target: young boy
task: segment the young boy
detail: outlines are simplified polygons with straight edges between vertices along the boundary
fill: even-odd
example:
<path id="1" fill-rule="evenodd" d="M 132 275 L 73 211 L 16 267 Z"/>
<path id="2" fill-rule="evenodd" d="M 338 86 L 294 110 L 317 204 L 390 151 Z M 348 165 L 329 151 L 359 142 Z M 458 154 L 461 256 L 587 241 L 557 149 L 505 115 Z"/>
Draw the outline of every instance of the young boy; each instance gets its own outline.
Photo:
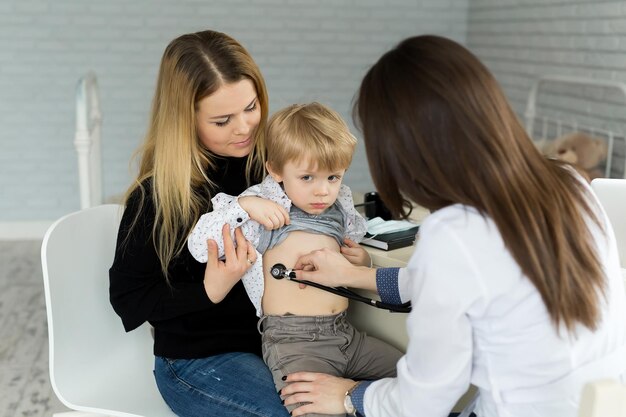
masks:
<path id="1" fill-rule="evenodd" d="M 257 248 L 257 259 L 242 279 L 260 318 L 259 327 L 262 331 L 264 360 L 271 369 L 278 390 L 285 385 L 281 377 L 296 371 L 315 371 L 356 379 L 369 379 L 395 376 L 395 366 L 402 353 L 391 346 L 356 330 L 346 319 L 347 299 L 310 286 L 303 288 L 294 282 L 272 278 L 270 268 L 278 263 L 291 267 L 301 255 L 323 248 L 341 251 L 351 262 L 369 265 L 370 261 L 366 251 L 357 244 L 366 232 L 366 222 L 355 209 L 349 188 L 341 183 L 344 175 L 351 162 L 356 142 L 348 127 L 337 113 L 318 103 L 290 106 L 275 113 L 268 123 L 266 168 L 269 174 L 262 183 L 251 187 L 237 198 L 220 193 L 213 198 L 213 211 L 202 216 L 189 237 L 188 249 L 199 262 L 207 261 L 206 239 L 217 240 L 220 257 L 224 252 L 221 231 L 224 223 L 229 223 L 232 229 L 240 226 L 244 236 Z"/>

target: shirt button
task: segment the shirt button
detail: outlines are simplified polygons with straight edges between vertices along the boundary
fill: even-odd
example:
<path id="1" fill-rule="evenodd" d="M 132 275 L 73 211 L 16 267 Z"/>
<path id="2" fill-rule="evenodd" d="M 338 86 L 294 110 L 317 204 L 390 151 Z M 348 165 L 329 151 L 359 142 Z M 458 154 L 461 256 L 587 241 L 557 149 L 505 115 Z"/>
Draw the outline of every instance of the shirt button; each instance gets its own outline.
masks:
<path id="1" fill-rule="evenodd" d="M 242 222 L 242 218 L 240 217 L 239 216 L 236 220 L 236 222 L 241 223 Z"/>

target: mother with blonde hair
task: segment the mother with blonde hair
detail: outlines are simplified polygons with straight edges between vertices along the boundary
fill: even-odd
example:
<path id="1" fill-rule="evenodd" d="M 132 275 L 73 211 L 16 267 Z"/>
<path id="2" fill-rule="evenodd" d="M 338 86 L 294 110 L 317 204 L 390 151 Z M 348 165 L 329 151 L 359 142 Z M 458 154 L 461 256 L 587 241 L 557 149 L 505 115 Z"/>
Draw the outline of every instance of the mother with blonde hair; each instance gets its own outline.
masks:
<path id="1" fill-rule="evenodd" d="M 598 378 L 626 379 L 626 299 L 614 233 L 593 192 L 583 178 L 562 163 L 544 158 L 532 144 L 491 73 L 472 53 L 454 41 L 436 36 L 420 36 L 406 39 L 379 59 L 363 79 L 354 110 L 362 128 L 372 176 L 381 196 L 393 214 L 402 215 L 404 197 L 433 212 L 423 221 L 417 246 L 406 268 L 372 269 L 354 266 L 330 252 L 318 251 L 299 259 L 297 278 L 335 286 L 342 285 L 378 290 L 384 301 L 400 303 L 411 299 L 413 309 L 407 320 L 409 342 L 406 354 L 397 364 L 397 377 L 361 383 L 321 374 L 303 373 L 288 375 L 289 385 L 281 391 L 286 404 L 307 403 L 292 412 L 293 417 L 312 412 L 332 414 L 344 409 L 369 417 L 447 416 L 457 400 L 473 383 L 481 394 L 475 412 L 478 417 L 575 417 L 583 384 Z"/>
<path id="2" fill-rule="evenodd" d="M 268 101 L 265 84 L 259 69 L 247 51 L 234 39 L 220 32 L 205 31 L 179 36 L 168 45 L 162 57 L 147 135 L 138 152 L 140 159 L 139 173 L 125 196 L 125 209 L 119 230 L 114 262 L 110 270 L 110 301 L 127 332 L 147 321 L 154 327 L 155 380 L 165 401 L 176 414 L 182 416 L 288 416 L 275 390 L 271 374 L 261 359 L 261 340 L 256 328 L 256 315 L 240 280 L 255 260 L 255 250 L 239 231 L 235 231 L 235 242 L 231 239 L 228 227 L 224 228 L 225 259 L 218 260 L 216 243 L 209 240 L 207 265 L 196 261 L 187 250 L 186 239 L 201 214 L 211 210 L 211 197 L 221 191 L 236 196 L 250 185 L 261 180 L 265 161 L 264 131 L 267 119 Z"/>

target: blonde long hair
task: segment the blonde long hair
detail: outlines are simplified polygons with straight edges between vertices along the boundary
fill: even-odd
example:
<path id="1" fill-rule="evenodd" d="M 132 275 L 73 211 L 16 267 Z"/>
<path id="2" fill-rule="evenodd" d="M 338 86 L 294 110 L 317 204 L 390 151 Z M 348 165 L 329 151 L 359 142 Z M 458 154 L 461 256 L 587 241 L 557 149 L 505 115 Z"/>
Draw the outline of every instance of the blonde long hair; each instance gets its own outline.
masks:
<path id="1" fill-rule="evenodd" d="M 372 177 L 383 200 L 394 214 L 405 214 L 403 207 L 404 196 L 431 210 L 436 210 L 456 203 L 474 207 L 495 222 L 506 246 L 524 273 L 538 290 L 554 324 L 563 323 L 571 333 L 578 322 L 594 330 L 600 319 L 600 299 L 605 287 L 604 271 L 596 253 L 586 217 L 600 225 L 586 188 L 573 172 L 558 162 L 545 159 L 537 150 L 521 125 L 491 73 L 473 54 L 459 44 L 444 38 L 426 35 L 407 39 L 383 56 L 368 72 L 362 82 L 354 114 L 362 128 Z"/>
<path id="2" fill-rule="evenodd" d="M 216 168 L 214 156 L 199 142 L 196 127 L 196 112 L 199 101 L 215 92 L 219 87 L 246 79 L 251 80 L 255 86 L 261 113 L 261 120 L 256 130 L 255 144 L 247 161 L 246 178 L 250 184 L 252 177 L 262 177 L 265 158 L 265 129 L 267 121 L 268 98 L 264 80 L 258 67 L 245 48 L 234 39 L 223 33 L 209 30 L 180 36 L 173 40 L 166 48 L 161 61 L 152 107 L 149 127 L 143 143 L 134 155 L 140 159 L 138 176 L 126 193 L 125 201 L 139 188 L 143 199 L 152 198 L 156 210 L 152 236 L 166 279 L 169 263 L 184 247 L 186 237 L 201 214 L 207 210 L 207 195 L 210 199 L 214 184 L 207 175 L 207 170 Z M 147 196 L 143 183 L 150 178 L 152 182 L 152 194 Z"/>

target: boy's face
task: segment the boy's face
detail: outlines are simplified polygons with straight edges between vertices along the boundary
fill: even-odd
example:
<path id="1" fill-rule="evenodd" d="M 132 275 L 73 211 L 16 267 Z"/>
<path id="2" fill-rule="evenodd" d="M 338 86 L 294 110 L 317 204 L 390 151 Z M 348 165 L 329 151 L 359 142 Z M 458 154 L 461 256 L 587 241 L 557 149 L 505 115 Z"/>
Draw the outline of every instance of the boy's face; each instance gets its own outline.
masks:
<path id="1" fill-rule="evenodd" d="M 274 179 L 278 182 L 282 182 L 284 190 L 287 195 L 294 205 L 307 213 L 315 215 L 323 213 L 327 209 L 336 201 L 346 169 L 331 171 L 320 169 L 310 163 L 305 159 L 296 163 L 291 161 L 285 164 L 281 174 L 274 171 L 268 166 L 268 170 Z"/>

